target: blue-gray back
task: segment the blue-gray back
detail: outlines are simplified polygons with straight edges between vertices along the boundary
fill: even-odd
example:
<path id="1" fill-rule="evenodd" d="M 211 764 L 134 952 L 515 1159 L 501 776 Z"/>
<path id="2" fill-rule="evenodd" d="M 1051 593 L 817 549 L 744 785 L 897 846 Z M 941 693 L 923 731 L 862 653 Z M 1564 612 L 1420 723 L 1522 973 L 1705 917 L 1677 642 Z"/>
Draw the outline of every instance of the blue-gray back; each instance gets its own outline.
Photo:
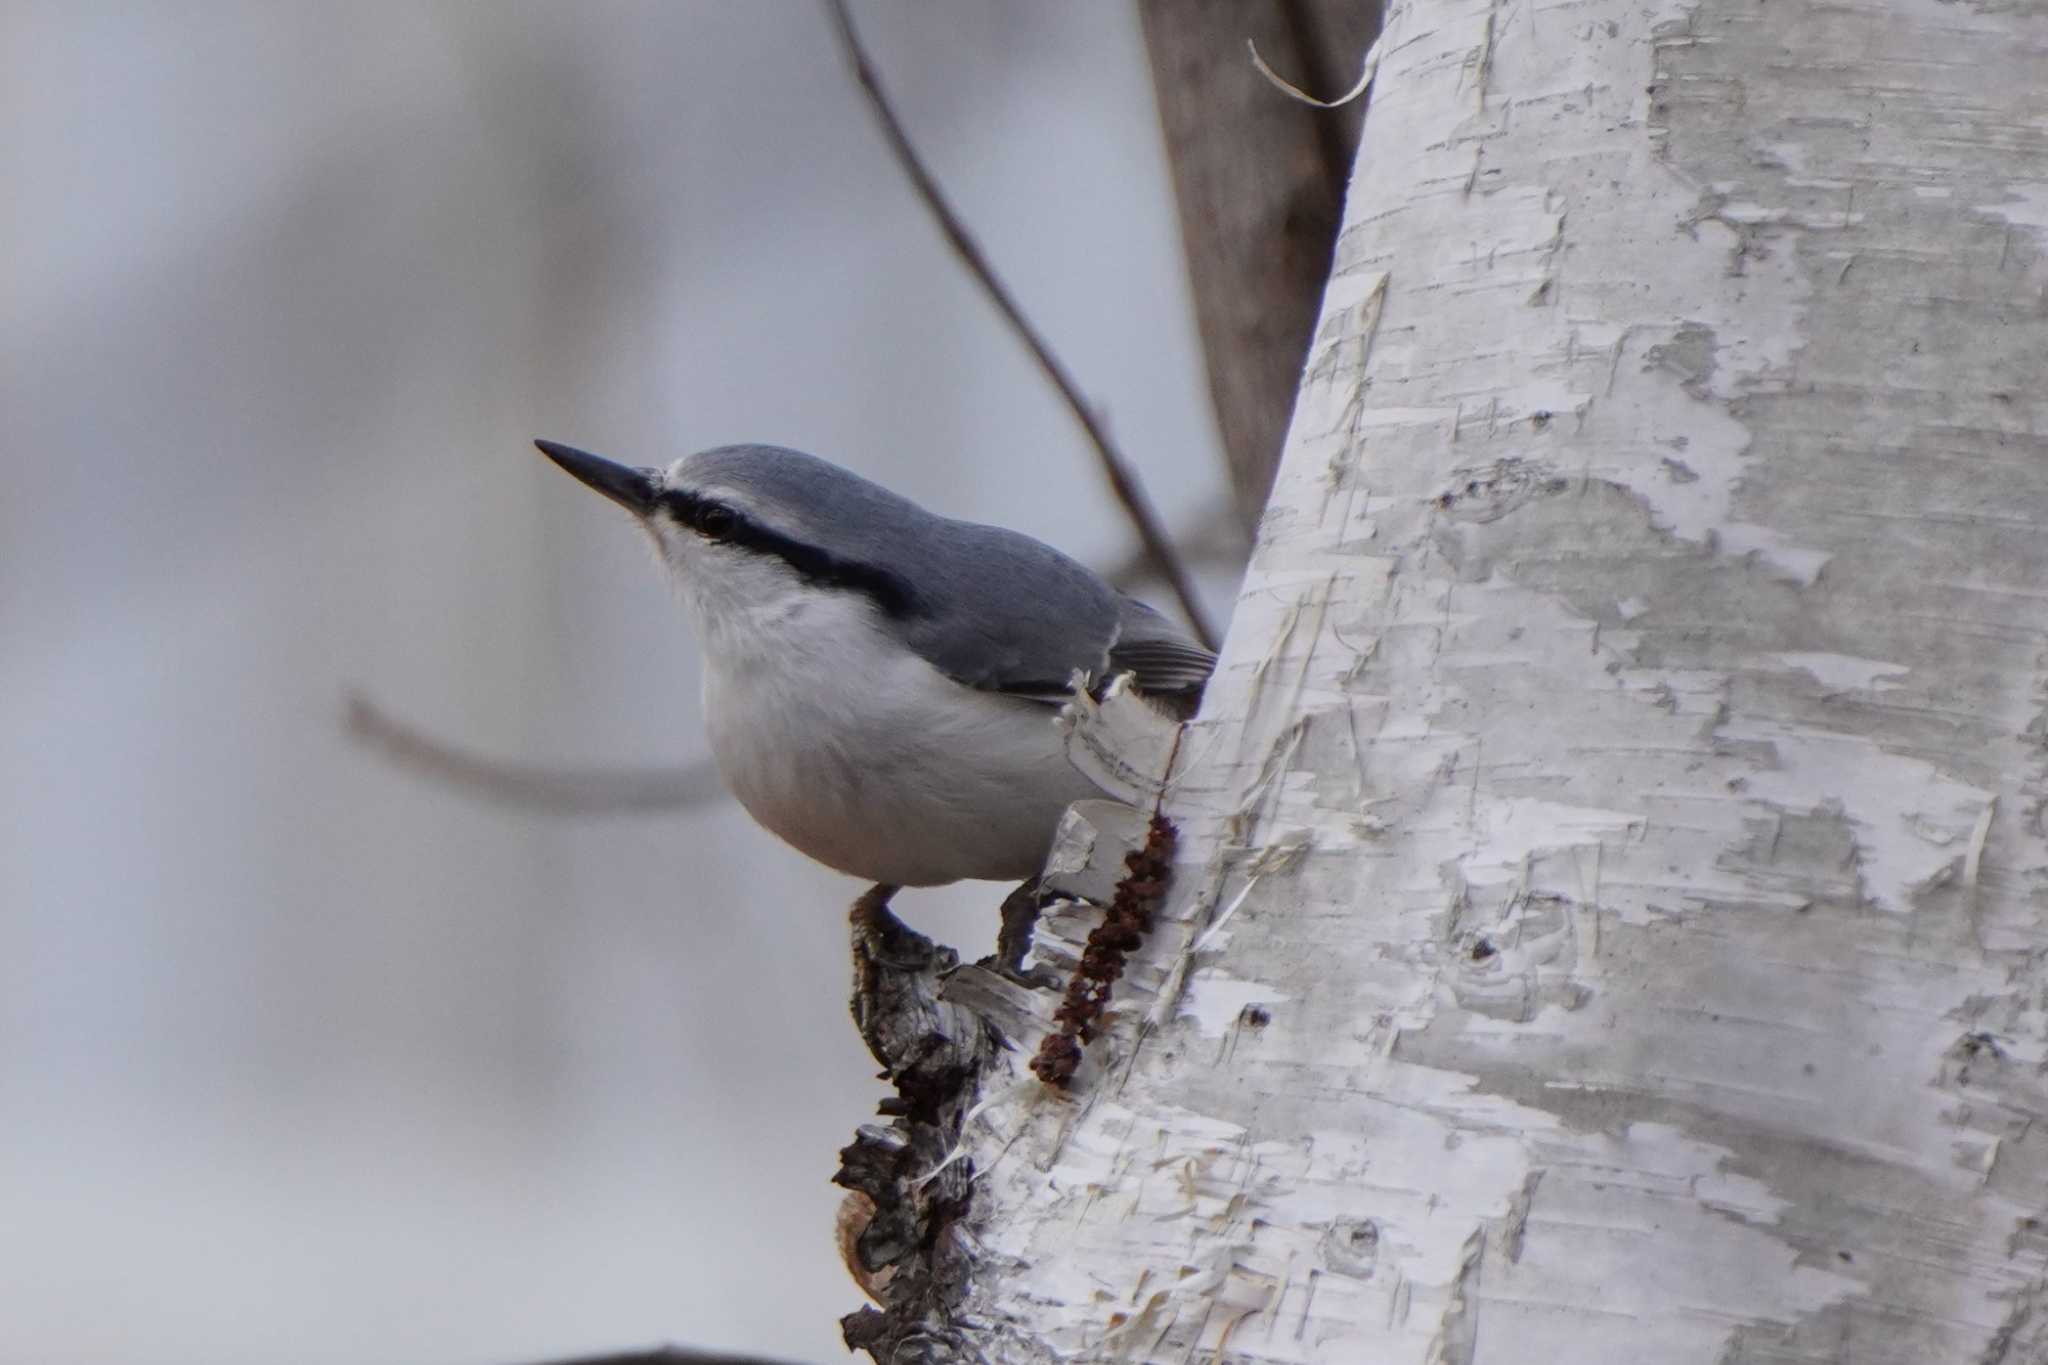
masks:
<path id="1" fill-rule="evenodd" d="M 777 532 L 822 551 L 841 562 L 890 575 L 903 589 L 903 600 L 885 618 L 904 643 L 942 672 L 970 686 L 1035 695 L 1063 695 L 1075 669 L 1099 676 L 1108 668 L 1129 668 L 1143 687 L 1162 692 L 1198 692 L 1214 658 L 1150 608 L 1117 592 L 1086 567 L 1027 535 L 1001 528 L 945 518 L 828 461 L 796 451 L 759 444 L 708 449 L 685 460 L 681 476 L 697 489 L 727 488 L 746 498 Z M 1114 658 L 1125 646 L 1137 652 L 1129 659 Z"/>

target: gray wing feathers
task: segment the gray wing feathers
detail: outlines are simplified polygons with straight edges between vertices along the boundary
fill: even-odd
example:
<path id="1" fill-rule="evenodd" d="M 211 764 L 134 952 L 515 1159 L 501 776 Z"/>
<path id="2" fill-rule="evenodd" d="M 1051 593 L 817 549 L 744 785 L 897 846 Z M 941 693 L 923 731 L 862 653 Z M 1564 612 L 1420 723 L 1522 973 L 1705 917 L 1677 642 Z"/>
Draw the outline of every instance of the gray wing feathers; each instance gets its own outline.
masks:
<path id="1" fill-rule="evenodd" d="M 1197 701 L 1216 658 L 1156 609 L 1115 591 L 1085 567 L 1031 538 L 997 528 L 955 522 L 944 525 L 951 553 L 929 557 L 917 581 L 923 608 L 896 624 L 908 644 L 935 667 L 964 684 L 1051 703 L 1065 702 L 1076 670 L 1101 680 L 1114 673 L 1130 673 L 1138 690 L 1161 697 Z M 948 577 L 938 570 L 941 564 L 971 565 L 973 570 Z"/>
<path id="2" fill-rule="evenodd" d="M 1186 698 L 1190 703 L 1197 701 L 1216 664 L 1216 656 L 1187 635 L 1185 631 L 1149 605 L 1119 593 L 1119 631 L 1107 655 L 1110 672 L 1129 672 L 1138 691 L 1157 696 Z"/>
<path id="3" fill-rule="evenodd" d="M 1064 697 L 1073 671 L 1100 672 L 1118 627 L 1118 596 L 1092 572 L 1041 543 L 1019 533 L 969 523 L 940 521 L 921 550 L 914 577 L 918 607 L 894 624 L 908 645 L 940 671 L 971 687 L 1049 698 Z"/>

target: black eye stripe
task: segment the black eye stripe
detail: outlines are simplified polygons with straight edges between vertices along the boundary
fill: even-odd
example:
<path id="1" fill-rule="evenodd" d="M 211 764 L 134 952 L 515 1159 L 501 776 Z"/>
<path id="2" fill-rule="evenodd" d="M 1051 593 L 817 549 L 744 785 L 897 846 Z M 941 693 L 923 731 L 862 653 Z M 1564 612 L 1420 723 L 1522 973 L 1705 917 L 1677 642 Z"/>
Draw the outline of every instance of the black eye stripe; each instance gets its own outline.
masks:
<path id="1" fill-rule="evenodd" d="M 678 491 L 667 491 L 662 494 L 662 503 L 675 519 L 687 528 L 714 539 L 731 540 L 739 538 L 740 529 L 747 520 L 736 508 L 716 500 Z"/>
<path id="2" fill-rule="evenodd" d="M 661 501 L 678 522 L 720 543 L 778 557 L 809 581 L 824 587 L 863 592 L 888 615 L 900 618 L 916 614 L 919 608 L 914 592 L 899 576 L 880 566 L 838 556 L 818 546 L 806 544 L 758 522 L 738 508 L 679 490 L 664 491 Z"/>

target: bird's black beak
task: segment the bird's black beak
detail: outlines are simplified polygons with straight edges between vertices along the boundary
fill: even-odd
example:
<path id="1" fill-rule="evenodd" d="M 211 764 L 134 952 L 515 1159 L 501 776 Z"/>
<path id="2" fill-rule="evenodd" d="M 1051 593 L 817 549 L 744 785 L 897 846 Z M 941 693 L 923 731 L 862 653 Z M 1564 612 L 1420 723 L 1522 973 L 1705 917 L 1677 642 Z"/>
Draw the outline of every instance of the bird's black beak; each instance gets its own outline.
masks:
<path id="1" fill-rule="evenodd" d="M 661 485 L 661 476 L 658 470 L 626 466 L 560 443 L 536 439 L 535 446 L 562 469 L 589 487 L 643 517 L 651 513 L 657 504 Z"/>

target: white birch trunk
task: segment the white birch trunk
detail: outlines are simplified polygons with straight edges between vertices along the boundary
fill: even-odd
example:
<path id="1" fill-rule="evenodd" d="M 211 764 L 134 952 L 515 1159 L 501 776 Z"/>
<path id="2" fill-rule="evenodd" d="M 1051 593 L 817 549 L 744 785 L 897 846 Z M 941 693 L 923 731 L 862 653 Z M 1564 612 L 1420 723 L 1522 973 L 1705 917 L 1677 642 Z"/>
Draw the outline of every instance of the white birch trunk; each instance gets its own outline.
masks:
<path id="1" fill-rule="evenodd" d="M 1391 7 L 1347 225 L 1272 508 L 1203 717 L 1186 733 L 1165 807 L 1182 829 L 1178 884 L 1070 1098 L 1026 1078 L 1019 1053 L 969 1122 L 971 1279 L 954 1319 L 986 1358 L 1721 1365 L 1737 1362 L 2007 1362 L 2048 1360 L 2048 1004 L 2043 692 L 2048 668 L 2048 26 L 2041 5 L 1628 0 L 1542 5 L 1420 0 Z"/>

